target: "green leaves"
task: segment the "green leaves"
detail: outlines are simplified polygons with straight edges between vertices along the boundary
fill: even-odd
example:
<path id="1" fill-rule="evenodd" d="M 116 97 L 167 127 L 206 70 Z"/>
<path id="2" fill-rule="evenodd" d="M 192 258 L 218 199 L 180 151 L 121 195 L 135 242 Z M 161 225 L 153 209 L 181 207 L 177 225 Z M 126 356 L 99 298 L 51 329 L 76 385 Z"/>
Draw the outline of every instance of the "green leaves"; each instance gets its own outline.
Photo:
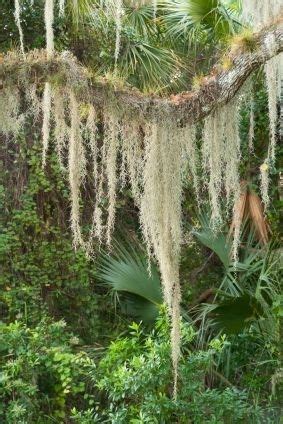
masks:
<path id="1" fill-rule="evenodd" d="M 145 40 L 148 40 L 156 34 L 156 27 L 153 21 L 154 15 L 152 4 L 146 4 L 138 6 L 135 5 L 131 6 L 131 5 L 125 8 L 126 15 L 125 20 L 126 25 L 130 27 Z"/>
<path id="2" fill-rule="evenodd" d="M 173 87 L 176 79 L 183 66 L 180 59 L 173 51 L 161 46 L 156 46 L 147 41 L 141 40 L 137 41 L 129 40 L 124 44 L 119 61 L 119 67 L 122 73 L 127 79 L 131 83 L 145 91 L 166 91 L 169 87 Z"/>
<path id="3" fill-rule="evenodd" d="M 263 309 L 259 301 L 253 296 L 247 292 L 240 296 L 225 300 L 221 302 L 216 308 L 212 310 L 212 316 L 216 324 L 224 333 L 229 334 L 237 334 L 244 331 L 244 329 L 248 327 L 252 324 L 254 320 L 258 320 L 263 314 Z"/>
<path id="4" fill-rule="evenodd" d="M 216 292 L 215 300 L 210 304 L 201 305 L 197 320 L 202 320 L 202 327 L 201 336 L 205 327 L 207 332 L 214 327 L 219 331 L 238 334 L 251 327 L 266 337 L 276 339 L 277 335 L 277 326 L 274 315 L 271 310 L 271 306 L 278 296 L 279 284 L 278 262 L 279 258 L 273 251 L 271 245 L 264 248 L 254 241 L 254 235 L 251 230 L 246 237 L 244 249 L 240 248 L 238 262 L 234 264 L 230 256 L 231 246 L 229 236 L 223 231 L 215 234 L 210 228 L 207 214 L 203 213 L 199 217 L 200 229 L 194 230 L 194 234 L 199 241 L 214 252 L 224 265 L 224 276 Z"/>
<path id="5" fill-rule="evenodd" d="M 58 50 L 70 50 L 75 53 L 79 60 L 97 74 L 105 75 L 113 73 L 142 90 L 146 92 L 167 93 L 187 90 L 191 83 L 192 75 L 206 73 L 212 62 L 205 56 L 211 56 L 214 61 L 220 43 L 239 26 L 235 18 L 235 13 L 224 2 L 216 0 L 177 0 L 171 1 L 163 0 L 157 2 L 156 17 L 152 2 L 132 2 L 124 1 L 124 12 L 122 16 L 121 47 L 118 64 L 114 58 L 116 30 L 115 13 L 106 13 L 107 8 L 105 3 L 97 0 L 71 0 L 66 2 L 66 12 L 63 18 L 59 16 L 55 9 L 55 23 L 54 27 L 56 46 Z M 26 43 L 28 47 L 41 47 L 45 46 L 44 35 L 44 29 L 41 4 L 35 4 L 32 8 L 27 0 L 23 15 L 23 25 Z M 12 6 L 6 1 L 4 14 L 5 22 L 0 22 L 5 36 L 5 46 L 12 42 L 18 42 L 18 35 L 14 23 Z M 115 1 L 111 7 L 115 9 Z M 9 19 L 8 30 L 6 23 Z"/>
<path id="6" fill-rule="evenodd" d="M 230 34 L 234 32 L 236 25 L 235 18 L 231 10 L 225 6 L 223 2 L 218 0 L 183 0 L 165 1 L 167 0 L 161 2 L 161 8 L 164 14 L 164 20 L 167 26 L 169 33 L 177 37 L 184 37 L 192 42 L 202 42 L 204 33 L 209 37 L 215 37 L 215 42 L 225 38 Z"/>
<path id="7" fill-rule="evenodd" d="M 146 335 L 140 331 L 138 326 L 135 328 L 133 338 L 124 337 L 113 342 L 105 354 L 98 367 L 97 371 L 98 381 L 97 385 L 107 400 L 107 405 L 100 413 L 101 418 L 111 418 L 111 422 L 128 423 L 168 423 L 175 422 L 186 423 L 190 422 L 199 423 L 237 423 L 246 421 L 255 422 L 260 416 L 259 411 L 247 402 L 246 393 L 233 389 L 208 389 L 204 384 L 215 355 L 222 352 L 226 344 L 225 338 L 213 340 L 207 350 L 191 350 L 193 329 L 185 322 L 182 326 L 184 354 L 181 360 L 179 372 L 180 378 L 178 398 L 171 400 L 171 384 L 172 384 L 168 334 L 168 321 L 161 315 L 157 321 L 155 328 L 150 334 Z"/>
<path id="8" fill-rule="evenodd" d="M 63 321 L 56 322 L 44 319 L 35 328 L 29 328 L 20 322 L 16 322 L 9 325 L 1 324 L 0 329 L 0 344 L 2 348 L 0 359 L 0 420 L 6 423 L 13 424 L 16 417 L 22 421 L 31 423 L 40 422 L 51 422 L 47 417 L 52 415 L 53 419 L 61 419 L 69 415 L 68 408 L 68 400 L 77 398 L 79 394 L 85 393 L 86 389 L 84 380 L 88 379 L 88 374 L 95 369 L 93 361 L 82 352 L 78 353 L 72 351 L 71 342 L 72 334 L 67 331 Z M 72 400 L 73 405 L 82 404 L 82 397 L 79 402 Z M 88 399 L 92 400 L 91 396 L 86 398 L 85 407 L 89 404 Z"/>
<path id="9" fill-rule="evenodd" d="M 111 287 L 121 298 L 121 303 L 123 311 L 128 314 L 144 321 L 149 322 L 155 319 L 158 314 L 158 310 L 163 301 L 159 275 L 154 264 L 151 264 L 151 276 L 148 271 L 148 262 L 143 253 L 137 247 L 125 246 L 120 242 L 116 242 L 113 251 L 111 255 L 104 253 L 98 266 L 98 275 L 99 279 Z"/>
<path id="10" fill-rule="evenodd" d="M 231 243 L 229 239 L 225 233 L 221 232 L 216 232 L 212 230 L 210 225 L 209 218 L 209 214 L 203 212 L 201 215 L 200 213 L 198 217 L 200 224 L 200 229 L 193 229 L 193 235 L 204 245 L 213 251 L 219 258 L 223 264 L 226 269 L 231 265 L 231 259 L 230 255 L 231 247 Z"/>

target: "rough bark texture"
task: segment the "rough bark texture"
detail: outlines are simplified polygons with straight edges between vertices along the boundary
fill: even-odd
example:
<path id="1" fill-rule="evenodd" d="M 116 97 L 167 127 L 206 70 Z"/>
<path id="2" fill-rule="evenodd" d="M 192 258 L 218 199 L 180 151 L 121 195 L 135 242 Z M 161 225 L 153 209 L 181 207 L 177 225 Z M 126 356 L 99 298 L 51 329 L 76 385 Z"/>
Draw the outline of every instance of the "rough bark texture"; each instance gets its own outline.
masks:
<path id="1" fill-rule="evenodd" d="M 129 119 L 132 115 L 135 119 L 144 120 L 156 120 L 167 115 L 174 119 L 181 125 L 200 120 L 211 113 L 217 106 L 227 103 L 239 90 L 250 75 L 254 71 L 273 57 L 283 51 L 283 28 L 277 28 L 273 26 L 254 35 L 256 46 L 253 51 L 243 51 L 231 58 L 231 68 L 227 70 L 221 70 L 221 65 L 215 68 L 214 74 L 207 76 L 198 90 L 182 93 L 168 97 L 159 97 L 152 95 L 144 95 L 136 89 L 129 86 L 117 87 L 105 79 L 96 79 L 88 75 L 87 71 L 77 63 L 74 57 L 68 53 L 56 54 L 52 59 L 47 59 L 45 51 L 33 51 L 28 54 L 25 60 L 16 55 L 8 55 L 0 60 L 0 80 L 4 84 L 19 84 L 31 81 L 44 82 L 56 77 L 56 81 L 65 85 L 72 85 L 79 97 L 92 103 L 96 106 L 103 109 L 109 102 L 116 106 L 121 116 L 125 115 Z"/>

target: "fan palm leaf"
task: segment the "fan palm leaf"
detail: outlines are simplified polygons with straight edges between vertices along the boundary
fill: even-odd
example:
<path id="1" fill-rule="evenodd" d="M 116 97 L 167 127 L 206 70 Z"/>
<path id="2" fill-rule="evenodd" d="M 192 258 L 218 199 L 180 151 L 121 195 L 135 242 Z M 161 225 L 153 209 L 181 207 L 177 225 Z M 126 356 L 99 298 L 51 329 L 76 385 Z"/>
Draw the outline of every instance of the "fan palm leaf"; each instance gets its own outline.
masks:
<path id="1" fill-rule="evenodd" d="M 168 86 L 173 86 L 175 80 L 183 66 L 180 59 L 174 52 L 166 48 L 160 46 L 157 47 L 142 40 L 135 41 L 129 40 L 124 45 L 119 60 L 118 65 L 122 75 L 126 76 L 129 81 L 141 89 L 149 91 L 161 91 L 168 88 Z"/>
<path id="2" fill-rule="evenodd" d="M 198 219 L 200 224 L 200 228 L 193 230 L 193 235 L 204 245 L 214 252 L 219 258 L 223 264 L 226 269 L 231 265 L 231 259 L 230 255 L 231 249 L 231 242 L 224 232 L 216 232 L 211 229 L 210 222 L 209 214 L 203 211 L 203 212 L 199 214 Z"/>
<path id="3" fill-rule="evenodd" d="M 141 319 L 146 322 L 151 321 L 157 317 L 159 308 L 163 302 L 162 292 L 159 275 L 155 265 L 151 263 L 151 272 L 149 275 L 148 266 L 148 260 L 139 248 L 134 248 L 128 245 L 124 246 L 121 242 L 115 242 L 112 254 L 104 253 L 101 256 L 98 267 L 98 278 L 105 284 L 121 297 L 121 301 L 122 309 L 128 314 L 137 318 Z"/>
<path id="4" fill-rule="evenodd" d="M 225 38 L 232 33 L 233 33 L 238 25 L 236 18 L 231 8 L 227 7 L 224 3 L 218 0 L 175 0 L 173 1 L 165 0 L 160 2 L 160 6 L 164 13 L 164 20 L 168 28 L 169 32 L 177 36 L 181 36 L 191 37 L 195 39 L 194 35 L 200 30 L 211 34 L 219 40 Z"/>
<path id="5" fill-rule="evenodd" d="M 156 32 L 156 27 L 153 22 L 154 15 L 152 3 L 148 4 L 143 4 L 138 7 L 131 5 L 125 8 L 125 21 L 128 26 L 134 29 L 136 33 L 143 37 L 144 40 L 149 40 Z"/>
<path id="6" fill-rule="evenodd" d="M 199 219 L 201 228 L 194 232 L 198 240 L 217 254 L 225 268 L 225 273 L 212 304 L 203 304 L 191 310 L 195 315 L 195 319 L 201 326 L 200 335 L 202 343 L 212 327 L 217 332 L 222 331 L 229 333 L 239 333 L 252 325 L 262 333 L 268 334 L 277 333 L 271 306 L 279 295 L 279 266 L 280 256 L 271 244 L 262 247 L 260 243 L 256 241 L 255 233 L 256 229 L 249 231 L 245 241 L 245 248 L 241 249 L 239 261 L 234 264 L 230 257 L 230 249 L 225 239 L 229 238 L 224 232 L 217 236 L 210 230 L 208 214 L 202 213 Z"/>

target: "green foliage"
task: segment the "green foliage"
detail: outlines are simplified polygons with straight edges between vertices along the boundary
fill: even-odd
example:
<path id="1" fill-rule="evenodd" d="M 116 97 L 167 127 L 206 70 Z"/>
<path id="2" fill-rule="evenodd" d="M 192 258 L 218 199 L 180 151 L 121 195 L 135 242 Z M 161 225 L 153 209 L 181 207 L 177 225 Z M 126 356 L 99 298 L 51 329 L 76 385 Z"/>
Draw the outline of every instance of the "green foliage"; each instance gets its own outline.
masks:
<path id="1" fill-rule="evenodd" d="M 162 293 L 159 274 L 154 264 L 151 264 L 151 275 L 149 275 L 148 261 L 144 253 L 140 248 L 134 245 L 130 246 L 126 245 L 124 246 L 122 242 L 116 242 L 110 256 L 104 252 L 98 265 L 98 272 L 97 277 L 110 286 L 121 304 L 123 312 L 138 319 L 148 322 L 155 320 L 158 314 L 160 306 L 163 302 Z"/>
<path id="2" fill-rule="evenodd" d="M 56 4 L 54 29 L 57 50 L 71 50 L 85 64 L 97 73 L 102 75 L 114 73 L 123 79 L 142 90 L 161 93 L 185 90 L 191 83 L 191 75 L 206 73 L 213 62 L 207 58 L 211 56 L 214 62 L 218 45 L 228 36 L 236 31 L 239 26 L 235 18 L 235 14 L 224 2 L 200 0 L 196 1 L 179 0 L 175 1 L 158 1 L 156 18 L 155 20 L 152 2 L 146 4 L 124 1 L 125 12 L 122 17 L 121 47 L 118 63 L 114 59 L 116 28 L 114 20 L 105 14 L 105 10 L 100 6 L 104 3 L 97 0 L 78 0 L 76 1 L 66 1 L 66 12 L 63 18 L 59 16 L 57 2 Z M 30 0 L 24 0 L 21 16 L 25 47 L 30 48 L 41 48 L 45 46 L 43 11 L 43 2 L 36 2 L 31 7 Z M 0 48 L 3 52 L 19 44 L 17 28 L 13 18 L 14 5 L 5 0 L 3 6 L 3 12 L 0 17 Z"/>
<path id="3" fill-rule="evenodd" d="M 228 268 L 231 263 L 231 259 L 230 255 L 231 247 L 230 241 L 226 234 L 222 231 L 217 232 L 213 231 L 210 225 L 209 215 L 203 212 L 199 214 L 198 218 L 200 224 L 200 228 L 194 229 L 193 234 L 200 242 L 214 252 L 219 258 L 223 264 L 225 268 Z"/>
<path id="4" fill-rule="evenodd" d="M 102 423 L 169 423 L 173 422 L 186 423 L 243 423 L 248 422 L 256 424 L 262 422 L 277 423 L 276 410 L 267 405 L 264 409 L 257 406 L 257 399 L 252 396 L 261 387 L 258 385 L 267 383 L 269 373 L 257 375 L 249 368 L 245 373 L 245 379 L 241 379 L 244 388 L 237 389 L 229 383 L 229 387 L 221 386 L 222 378 L 212 387 L 210 381 L 215 362 L 220 360 L 225 364 L 225 350 L 230 349 L 229 373 L 230 378 L 234 373 L 239 380 L 238 368 L 251 356 L 253 361 L 261 351 L 257 340 L 247 336 L 228 340 L 224 337 L 213 339 L 205 350 L 195 349 L 196 332 L 186 323 L 182 323 L 182 358 L 179 369 L 179 391 L 177 400 L 172 400 L 172 370 L 170 358 L 169 324 L 163 311 L 151 333 L 146 334 L 141 324 L 134 323 L 130 326 L 128 334 L 113 341 L 99 361 L 95 347 L 86 350 L 82 347 L 79 339 L 68 331 L 64 321 L 52 321 L 48 318 L 43 318 L 38 325 L 31 328 L 18 321 L 0 326 L 0 419 L 7 424 L 13 424 L 17 422 L 36 424 L 58 422 L 74 422 L 79 424 Z M 249 393 L 244 389 L 247 384 L 250 388 Z M 265 362 L 261 365 L 267 370 Z"/>
<path id="5" fill-rule="evenodd" d="M 35 145 L 29 148 L 25 145 L 26 141 L 22 139 L 20 152 L 14 154 L 14 161 L 20 165 L 25 159 L 28 167 L 22 171 L 26 176 L 26 180 L 21 182 L 25 187 L 24 191 L 19 193 L 18 208 L 12 208 L 11 189 L 12 181 L 8 180 L 7 174 L 2 174 L 2 210 L 0 226 L 0 264 L 1 268 L 0 283 L 1 290 L 0 299 L 0 317 L 7 322 L 17 319 L 22 319 L 29 324 L 38 322 L 47 311 L 59 318 L 65 318 L 72 328 L 89 341 L 95 339 L 98 334 L 97 324 L 98 320 L 98 296 L 94 294 L 93 284 L 94 278 L 94 269 L 81 251 L 74 252 L 68 227 L 68 217 L 65 211 L 68 210 L 67 195 L 67 188 L 55 157 L 51 158 L 50 167 L 45 173 L 41 167 L 40 152 L 39 147 Z"/>
<path id="6" fill-rule="evenodd" d="M 88 374 L 95 369 L 94 363 L 83 351 L 76 353 L 75 348 L 80 341 L 65 329 L 67 324 L 63 321 L 51 322 L 47 319 L 43 319 L 35 328 L 29 328 L 24 324 L 17 321 L 8 325 L 2 323 L 0 327 L 0 419 L 2 423 L 13 424 L 18 422 L 25 423 L 41 423 L 62 422 L 69 413 L 68 410 L 78 404 L 91 405 L 90 398 L 85 395 L 85 401 L 81 394 L 85 392 Z"/>
<path id="7" fill-rule="evenodd" d="M 160 3 L 163 5 L 165 16 L 165 21 L 169 27 L 169 32 L 176 36 L 184 35 L 191 40 L 194 39 L 194 34 L 200 31 L 208 37 L 214 36 L 221 39 L 226 37 L 230 34 L 234 32 L 239 23 L 235 20 L 236 16 L 231 9 L 227 7 L 223 1 L 213 0 L 176 0 L 172 2 L 166 0 Z M 198 42 L 198 38 L 194 40 Z"/>
<path id="8" fill-rule="evenodd" d="M 201 228 L 194 232 L 197 239 L 212 250 L 219 258 L 224 266 L 223 277 L 218 289 L 215 290 L 215 297 L 212 304 L 205 304 L 200 306 L 200 313 L 196 319 L 215 327 L 227 333 L 239 333 L 252 326 L 263 335 L 274 341 L 278 338 L 278 327 L 270 306 L 277 301 L 279 293 L 279 257 L 272 244 L 261 248 L 254 240 L 253 233 L 249 232 L 243 248 L 239 247 L 239 259 L 235 264 L 230 255 L 228 234 L 224 231 L 216 235 L 209 227 L 207 216 L 203 213 L 200 217 Z"/>
<path id="9" fill-rule="evenodd" d="M 28 0 L 21 0 L 21 22 L 24 35 L 24 45 L 26 49 L 35 48 L 44 48 L 45 46 L 44 11 L 44 1 L 36 1 L 32 3 Z M 14 48 L 19 48 L 19 35 L 14 16 L 14 2 L 7 0 L 2 0 L 1 3 L 0 28 L 0 50 L 1 52 L 13 49 Z M 54 28 L 56 36 L 56 45 L 58 48 L 62 48 L 66 47 L 67 40 L 65 34 L 64 21 L 59 17 L 58 8 L 58 2 L 54 2 L 56 6 Z"/>
<path id="10" fill-rule="evenodd" d="M 253 320 L 259 319 L 263 314 L 263 310 L 260 304 L 255 297 L 251 296 L 248 292 L 244 292 L 241 296 L 234 297 L 223 300 L 213 309 L 212 313 L 217 324 L 225 333 L 238 333 L 242 332 L 245 328 L 249 326 Z"/>
<path id="11" fill-rule="evenodd" d="M 198 336 L 200 345 L 206 345 L 208 340 L 221 332 L 229 336 L 225 347 L 216 362 L 218 369 L 229 381 L 233 381 L 237 387 L 247 387 L 250 395 L 258 402 L 269 397 L 274 405 L 267 414 L 265 418 L 266 422 L 278 422 L 278 410 L 276 406 L 276 396 L 270 398 L 270 376 L 276 376 L 280 365 L 280 331 L 279 256 L 274 244 L 260 248 L 255 241 L 251 232 L 239 252 L 239 260 L 236 264 L 223 262 L 223 278 L 218 290 L 215 290 L 215 296 L 211 303 L 203 304 L 197 308 L 196 321 L 201 326 Z M 215 246 L 209 230 L 201 228 L 196 234 L 198 239 L 208 246 L 221 258 L 221 252 L 225 250 L 226 238 L 224 234 L 221 245 L 221 237 L 216 237 L 217 242 Z"/>
<path id="12" fill-rule="evenodd" d="M 1 138 L 0 199 L 0 421 L 6 424 L 97 423 L 192 423 L 196 424 L 279 423 L 277 410 L 271 407 L 282 380 L 279 359 L 280 351 L 279 336 L 282 317 L 282 300 L 278 294 L 279 281 L 277 256 L 273 244 L 268 251 L 258 250 L 254 243 L 243 245 L 237 265 L 231 263 L 225 233 L 214 236 L 204 218 L 195 234 L 200 244 L 183 248 L 181 277 L 184 294 L 183 308 L 187 311 L 189 302 L 195 302 L 199 289 L 221 287 L 213 304 L 204 306 L 197 322 L 198 331 L 183 323 L 182 358 L 179 370 L 179 392 L 177 401 L 172 400 L 172 382 L 168 323 L 163 314 L 157 321 L 154 330 L 148 334 L 142 324 L 133 324 L 128 332 L 105 292 L 105 288 L 96 284 L 96 264 L 86 258 L 82 251 L 74 252 L 69 231 L 68 190 L 64 174 L 52 154 L 45 172 L 41 167 L 39 135 L 36 122 L 31 125 L 33 134 L 28 127 L 16 143 Z M 138 6 L 127 1 L 123 22 L 120 57 L 115 68 L 114 54 L 116 30 L 115 21 L 107 19 L 96 0 L 67 1 L 65 18 L 59 18 L 57 12 L 54 26 L 57 49 L 69 49 L 95 73 L 120 78 L 145 91 L 164 93 L 189 89 L 194 74 L 205 74 L 217 58 L 226 38 L 241 28 L 237 20 L 238 1 L 159 1 L 155 20 L 152 3 Z M 142 254 L 119 244 L 113 254 L 103 256 L 99 277 L 118 294 L 123 310 L 138 319 L 154 321 L 160 308 L 161 298 L 159 275 L 154 267 L 149 278 L 146 260 Z M 262 164 L 268 133 L 267 99 L 262 80 L 262 75 L 258 74 L 254 83 L 255 143 L 254 154 L 243 148 L 241 176 L 251 184 L 258 185 L 258 167 Z M 23 0 L 22 20 L 25 45 L 29 48 L 45 47 L 43 3 Z M 4 0 L 1 5 L 0 28 L 0 48 L 2 52 L 18 46 L 18 32 L 13 17 L 14 3 Z M 269 217 L 275 238 L 278 231 L 280 205 L 277 199 L 278 170 L 272 169 L 272 196 L 275 200 Z M 118 198 L 118 205 L 127 202 L 130 216 L 117 217 L 124 224 L 128 219 L 136 229 L 138 225 L 131 197 L 126 193 L 126 200 Z M 241 137 L 244 145 L 248 147 L 249 105 L 242 110 Z M 195 267 L 200 268 L 197 272 L 197 284 L 193 287 L 189 272 Z M 190 193 L 185 193 L 185 203 L 189 203 Z M 86 182 L 84 195 L 90 198 Z M 184 218 L 184 226 L 193 217 Z"/>
<path id="13" fill-rule="evenodd" d="M 183 356 L 180 366 L 180 385 L 177 400 L 172 400 L 171 395 L 172 384 L 169 341 L 168 336 L 168 322 L 162 316 L 157 322 L 155 330 L 149 336 L 144 335 L 140 325 L 134 324 L 131 328 L 131 337 L 119 339 L 112 343 L 97 369 L 98 382 L 97 386 L 107 396 L 108 408 L 103 411 L 102 416 L 109 420 L 106 422 L 133 423 L 169 423 L 173 422 L 186 423 L 239 423 L 243 422 L 257 423 L 261 414 L 260 410 L 248 402 L 247 394 L 234 388 L 212 389 L 207 388 L 205 384 L 205 376 L 209 372 L 214 356 L 223 349 L 224 344 L 219 340 L 214 341 L 207 350 L 192 351 L 192 343 L 195 337 L 195 333 L 189 325 L 183 324 L 182 328 L 183 338 Z"/>

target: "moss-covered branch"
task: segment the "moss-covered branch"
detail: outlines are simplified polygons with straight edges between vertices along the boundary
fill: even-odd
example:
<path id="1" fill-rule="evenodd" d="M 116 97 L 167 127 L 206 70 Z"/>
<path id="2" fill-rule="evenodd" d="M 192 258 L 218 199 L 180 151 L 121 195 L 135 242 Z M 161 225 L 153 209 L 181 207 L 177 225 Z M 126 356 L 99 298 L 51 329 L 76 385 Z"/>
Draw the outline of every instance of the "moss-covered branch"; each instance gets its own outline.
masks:
<path id="1" fill-rule="evenodd" d="M 217 106 L 228 102 L 239 90 L 250 75 L 254 71 L 273 57 L 283 51 L 283 30 L 279 23 L 253 35 L 252 47 L 243 45 L 236 53 L 231 53 L 227 56 L 230 64 L 225 70 L 222 65 L 216 66 L 212 74 L 204 78 L 199 88 L 195 90 L 168 97 L 160 97 L 152 95 L 146 95 L 129 86 L 117 86 L 106 79 L 98 79 L 88 74 L 87 70 L 80 66 L 73 56 L 68 53 L 56 53 L 52 59 L 47 59 L 45 51 L 31 51 L 25 59 L 14 53 L 9 54 L 0 59 L 0 79 L 3 85 L 9 84 L 15 84 L 19 85 L 31 82 L 44 82 L 48 80 L 52 80 L 64 85 L 70 85 L 82 100 L 89 101 L 99 108 L 103 108 L 111 102 L 112 107 L 116 105 L 121 115 L 132 116 L 141 120 L 149 120 L 163 118 L 167 115 L 174 117 L 181 125 L 199 120 L 210 114 Z"/>

